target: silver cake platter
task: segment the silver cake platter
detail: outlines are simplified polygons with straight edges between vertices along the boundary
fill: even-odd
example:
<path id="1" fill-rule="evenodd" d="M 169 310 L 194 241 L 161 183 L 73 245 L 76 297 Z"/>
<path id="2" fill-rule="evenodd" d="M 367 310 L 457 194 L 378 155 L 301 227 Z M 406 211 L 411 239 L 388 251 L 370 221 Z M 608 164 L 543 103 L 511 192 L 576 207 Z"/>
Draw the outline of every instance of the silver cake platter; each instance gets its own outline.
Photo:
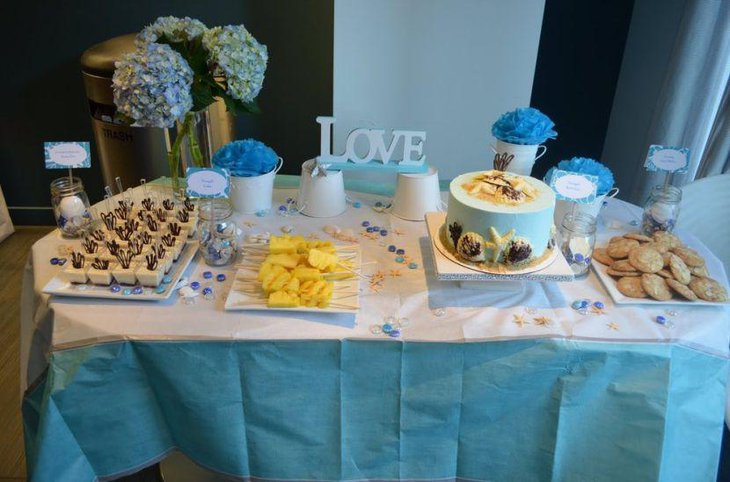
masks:
<path id="1" fill-rule="evenodd" d="M 444 245 L 441 240 L 440 231 L 446 220 L 446 212 L 432 212 L 425 215 L 428 233 L 431 240 L 433 257 L 437 280 L 443 281 L 461 281 L 463 286 L 467 286 L 466 282 L 490 282 L 511 287 L 515 283 L 520 283 L 528 281 L 542 282 L 546 281 L 565 282 L 574 281 L 574 273 L 558 248 L 554 248 L 552 254 L 545 260 L 537 265 L 518 271 L 510 273 L 498 273 L 466 264 L 457 259 Z"/>

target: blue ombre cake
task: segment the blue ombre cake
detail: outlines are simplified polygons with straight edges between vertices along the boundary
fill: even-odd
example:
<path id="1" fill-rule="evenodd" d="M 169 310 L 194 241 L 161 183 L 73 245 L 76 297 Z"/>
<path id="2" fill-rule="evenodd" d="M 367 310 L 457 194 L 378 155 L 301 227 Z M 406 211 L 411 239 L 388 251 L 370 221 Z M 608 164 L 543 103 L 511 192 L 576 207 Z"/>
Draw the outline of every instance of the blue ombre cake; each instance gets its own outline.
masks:
<path id="1" fill-rule="evenodd" d="M 506 269 L 521 269 L 542 261 L 551 253 L 553 229 L 553 214 L 555 206 L 555 195 L 549 186 L 534 178 L 501 171 L 488 171 L 466 173 L 455 178 L 450 184 L 450 197 L 448 205 L 446 224 L 443 234 L 447 247 L 454 250 L 459 259 L 492 267 L 500 266 Z"/>

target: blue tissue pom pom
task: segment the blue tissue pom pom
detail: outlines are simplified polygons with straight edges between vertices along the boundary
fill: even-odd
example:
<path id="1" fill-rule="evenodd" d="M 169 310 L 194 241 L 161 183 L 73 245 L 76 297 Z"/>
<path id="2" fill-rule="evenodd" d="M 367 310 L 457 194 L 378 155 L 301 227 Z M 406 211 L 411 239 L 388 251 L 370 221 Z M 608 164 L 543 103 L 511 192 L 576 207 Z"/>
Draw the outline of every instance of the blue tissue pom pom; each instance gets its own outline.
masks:
<path id="1" fill-rule="evenodd" d="M 593 175 L 598 177 L 597 195 L 603 195 L 608 193 L 612 188 L 614 184 L 614 178 L 611 170 L 601 163 L 591 158 L 575 157 L 569 160 L 563 160 L 558 163 L 556 167 L 550 168 L 544 177 L 544 181 L 549 184 L 556 168 L 565 171 Z"/>
<path id="2" fill-rule="evenodd" d="M 522 145 L 532 145 L 544 143 L 547 139 L 553 139 L 557 137 L 557 132 L 553 129 L 554 123 L 544 114 L 537 109 L 529 107 L 523 107 L 504 114 L 492 125 L 492 135 L 496 138 L 505 142 Z"/>
<path id="3" fill-rule="evenodd" d="M 233 141 L 220 148 L 214 155 L 212 159 L 213 166 L 226 169 L 232 176 L 245 177 L 250 177 L 265 174 L 270 172 L 275 168 L 279 158 L 275 151 L 261 142 L 253 139 L 247 139 L 245 140 Z"/>

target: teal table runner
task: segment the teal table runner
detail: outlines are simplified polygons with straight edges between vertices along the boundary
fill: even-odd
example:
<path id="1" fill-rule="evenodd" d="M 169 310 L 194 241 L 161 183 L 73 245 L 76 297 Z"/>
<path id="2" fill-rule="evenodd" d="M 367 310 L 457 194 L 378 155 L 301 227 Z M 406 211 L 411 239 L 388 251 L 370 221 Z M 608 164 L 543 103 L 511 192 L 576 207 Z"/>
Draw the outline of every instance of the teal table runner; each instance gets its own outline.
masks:
<path id="1" fill-rule="evenodd" d="M 714 481 L 720 446 L 728 360 L 678 345 L 651 343 L 611 343 L 547 339 L 520 340 L 462 343 L 336 340 L 314 341 L 123 341 L 52 352 L 46 376 L 26 394 L 23 407 L 29 472 L 33 481 L 87 481 L 109 478 L 152 464 L 176 447 L 202 466 L 233 476 L 277 481 L 294 480 L 659 481 Z"/>

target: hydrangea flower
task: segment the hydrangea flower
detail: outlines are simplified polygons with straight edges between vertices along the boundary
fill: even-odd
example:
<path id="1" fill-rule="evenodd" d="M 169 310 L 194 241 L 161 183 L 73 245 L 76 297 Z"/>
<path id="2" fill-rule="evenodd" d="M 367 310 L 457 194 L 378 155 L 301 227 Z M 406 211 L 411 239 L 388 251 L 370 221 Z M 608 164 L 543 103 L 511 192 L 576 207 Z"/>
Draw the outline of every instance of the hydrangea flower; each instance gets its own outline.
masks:
<path id="1" fill-rule="evenodd" d="M 261 142 L 253 139 L 247 139 L 228 143 L 217 151 L 212 158 L 212 163 L 215 167 L 224 168 L 228 170 L 232 176 L 245 177 L 257 176 L 271 172 L 275 167 L 279 159 L 275 151 Z"/>
<path id="2" fill-rule="evenodd" d="M 180 18 L 171 16 L 165 17 L 158 17 L 155 22 L 143 29 L 137 36 L 137 45 L 142 45 L 155 42 L 164 35 L 172 42 L 180 42 L 197 38 L 204 34 L 207 30 L 207 26 L 198 20 L 188 17 Z"/>
<path id="3" fill-rule="evenodd" d="M 549 169 L 544 178 L 545 182 L 549 184 L 556 168 L 565 171 L 593 175 L 598 177 L 597 195 L 603 195 L 608 193 L 612 188 L 614 184 L 614 178 L 611 170 L 601 163 L 591 158 L 575 157 L 569 160 L 561 160 L 556 166 Z"/>
<path id="4" fill-rule="evenodd" d="M 557 132 L 553 130 L 554 124 L 548 117 L 537 109 L 529 107 L 524 108 L 518 108 L 515 110 L 504 114 L 492 125 L 492 133 L 495 138 L 512 144 L 529 145 L 541 144 L 548 139 L 552 139 L 557 137 Z"/>
<path id="5" fill-rule="evenodd" d="M 254 100 L 261 90 L 268 59 L 267 47 L 261 44 L 247 31 L 243 25 L 235 26 L 215 27 L 208 30 L 203 34 L 203 45 L 209 54 L 209 65 L 226 77 L 227 93 L 236 99 L 246 102 L 250 102 Z"/>
<path id="6" fill-rule="evenodd" d="M 193 79 L 193 72 L 182 56 L 167 45 L 151 43 L 139 47 L 115 63 L 115 70 L 112 81 L 114 102 L 119 112 L 133 119 L 134 126 L 149 127 L 163 127 L 170 128 L 192 108 L 191 84 Z"/>

